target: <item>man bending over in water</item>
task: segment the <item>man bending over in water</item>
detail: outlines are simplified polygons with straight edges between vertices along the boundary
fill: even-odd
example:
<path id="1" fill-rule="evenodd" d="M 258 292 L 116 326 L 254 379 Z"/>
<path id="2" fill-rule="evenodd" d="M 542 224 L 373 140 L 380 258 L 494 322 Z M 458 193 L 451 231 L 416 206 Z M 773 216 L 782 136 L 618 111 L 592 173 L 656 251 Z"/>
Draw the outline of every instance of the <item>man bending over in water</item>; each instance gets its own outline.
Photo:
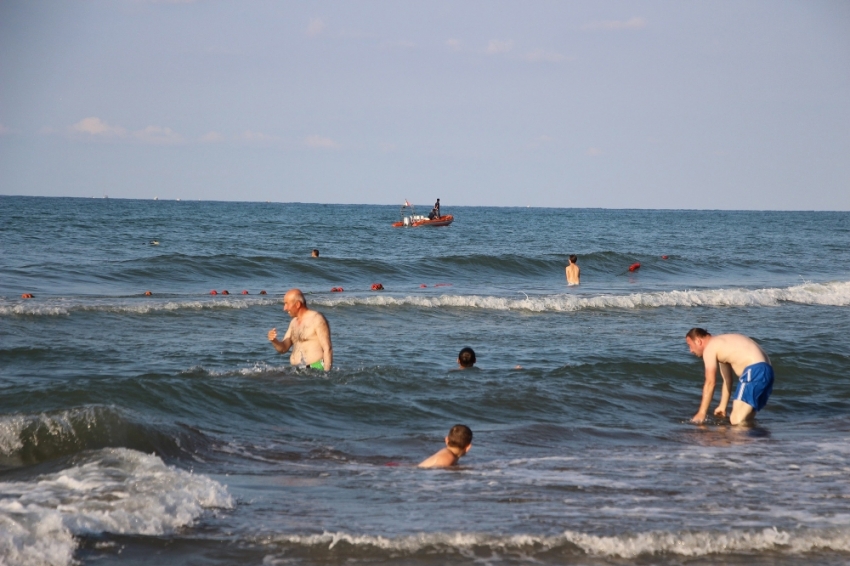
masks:
<path id="1" fill-rule="evenodd" d="M 772 391 L 774 380 L 774 373 L 768 357 L 758 344 L 750 338 L 739 334 L 726 334 L 713 336 L 701 328 L 693 328 L 686 334 L 686 341 L 690 350 L 695 356 L 703 358 L 705 369 L 705 380 L 700 408 L 690 422 L 701 423 L 705 420 L 714 391 L 718 366 L 723 380 L 720 402 L 715 410 L 714 415 L 724 417 L 731 393 L 733 371 L 739 378 L 739 383 L 734 396 L 732 412 L 729 418 L 733 426 L 753 419 L 756 413 L 764 407 Z"/>
<path id="2" fill-rule="evenodd" d="M 292 347 L 290 361 L 292 365 L 306 365 L 316 369 L 330 370 L 332 366 L 333 354 L 330 329 L 326 319 L 321 313 L 307 308 L 306 300 L 301 291 L 297 289 L 291 289 L 284 295 L 283 309 L 293 318 L 283 339 L 278 341 L 276 327 L 268 332 L 268 338 L 279 353 L 285 353 Z"/>

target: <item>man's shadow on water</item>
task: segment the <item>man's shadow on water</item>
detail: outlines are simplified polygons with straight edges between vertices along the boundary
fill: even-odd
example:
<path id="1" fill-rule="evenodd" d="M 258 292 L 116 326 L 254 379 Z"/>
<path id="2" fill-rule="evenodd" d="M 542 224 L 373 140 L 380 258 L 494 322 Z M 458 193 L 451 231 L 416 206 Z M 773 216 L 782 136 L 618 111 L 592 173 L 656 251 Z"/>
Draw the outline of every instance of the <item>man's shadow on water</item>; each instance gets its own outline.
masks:
<path id="1" fill-rule="evenodd" d="M 703 423 L 698 425 L 686 422 L 692 428 L 683 432 L 680 438 L 684 443 L 715 447 L 726 447 L 746 444 L 769 438 L 771 434 L 770 430 L 756 421 L 732 426 L 727 418 L 720 418 L 710 417 Z"/>

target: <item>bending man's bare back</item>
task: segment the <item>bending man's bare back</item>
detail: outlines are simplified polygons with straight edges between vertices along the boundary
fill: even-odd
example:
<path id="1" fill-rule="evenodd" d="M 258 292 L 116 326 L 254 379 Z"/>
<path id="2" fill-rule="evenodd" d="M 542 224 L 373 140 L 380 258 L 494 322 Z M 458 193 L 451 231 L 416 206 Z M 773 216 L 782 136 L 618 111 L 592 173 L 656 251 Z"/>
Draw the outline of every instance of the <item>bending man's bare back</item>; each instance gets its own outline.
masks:
<path id="1" fill-rule="evenodd" d="M 713 336 L 701 328 L 693 328 L 685 338 L 692 354 L 703 358 L 705 369 L 705 380 L 700 408 L 691 421 L 698 423 L 704 422 L 714 392 L 716 381 L 716 374 L 719 367 L 723 382 L 720 402 L 714 412 L 715 415 L 725 417 L 727 405 L 732 393 L 733 375 L 741 377 L 736 393 L 729 422 L 734 425 L 751 420 L 757 411 L 762 409 L 772 391 L 773 381 L 773 371 L 768 356 L 754 340 L 741 334 L 726 334 Z"/>
<path id="2" fill-rule="evenodd" d="M 282 340 L 278 340 L 276 328 L 269 331 L 268 338 L 279 353 L 284 353 L 292 349 L 290 356 L 290 364 L 295 365 L 304 365 L 328 371 L 332 368 L 333 354 L 330 329 L 326 319 L 321 313 L 307 308 L 306 300 L 300 290 L 293 289 L 284 294 L 283 309 L 293 318 Z"/>

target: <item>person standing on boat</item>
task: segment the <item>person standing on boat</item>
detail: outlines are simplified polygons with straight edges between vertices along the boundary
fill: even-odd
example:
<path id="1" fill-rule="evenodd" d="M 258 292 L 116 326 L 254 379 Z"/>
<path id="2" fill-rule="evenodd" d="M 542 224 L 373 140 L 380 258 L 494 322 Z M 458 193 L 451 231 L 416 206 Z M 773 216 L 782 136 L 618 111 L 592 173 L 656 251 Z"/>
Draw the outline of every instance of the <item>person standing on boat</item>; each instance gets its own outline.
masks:
<path id="1" fill-rule="evenodd" d="M 307 307 L 305 297 L 299 289 L 291 289 L 284 295 L 283 309 L 293 318 L 282 341 L 277 339 L 277 332 L 274 328 L 268 332 L 268 339 L 279 354 L 292 350 L 290 357 L 290 363 L 295 366 L 307 366 L 328 371 L 332 368 L 333 353 L 330 329 L 327 321 L 322 314 Z"/>
<path id="2" fill-rule="evenodd" d="M 438 197 L 434 206 L 435 218 L 440 218 L 441 214 L 440 207 L 440 200 Z"/>

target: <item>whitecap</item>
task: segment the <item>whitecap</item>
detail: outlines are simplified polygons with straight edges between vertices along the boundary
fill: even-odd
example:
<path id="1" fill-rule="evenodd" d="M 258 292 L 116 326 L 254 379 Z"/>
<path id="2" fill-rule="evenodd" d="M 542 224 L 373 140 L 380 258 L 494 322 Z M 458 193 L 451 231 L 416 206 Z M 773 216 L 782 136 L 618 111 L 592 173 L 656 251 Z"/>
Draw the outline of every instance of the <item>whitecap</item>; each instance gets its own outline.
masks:
<path id="1" fill-rule="evenodd" d="M 26 482 L 0 482 L 0 563 L 12 565 L 46 564 L 50 565 L 71 564 L 76 544 L 75 535 L 106 533 L 145 535 L 163 535 L 192 524 L 209 508 L 233 508 L 233 500 L 224 486 L 206 476 L 185 471 L 165 464 L 159 457 L 124 448 L 96 450 L 83 462 L 56 473 L 43 475 Z"/>

